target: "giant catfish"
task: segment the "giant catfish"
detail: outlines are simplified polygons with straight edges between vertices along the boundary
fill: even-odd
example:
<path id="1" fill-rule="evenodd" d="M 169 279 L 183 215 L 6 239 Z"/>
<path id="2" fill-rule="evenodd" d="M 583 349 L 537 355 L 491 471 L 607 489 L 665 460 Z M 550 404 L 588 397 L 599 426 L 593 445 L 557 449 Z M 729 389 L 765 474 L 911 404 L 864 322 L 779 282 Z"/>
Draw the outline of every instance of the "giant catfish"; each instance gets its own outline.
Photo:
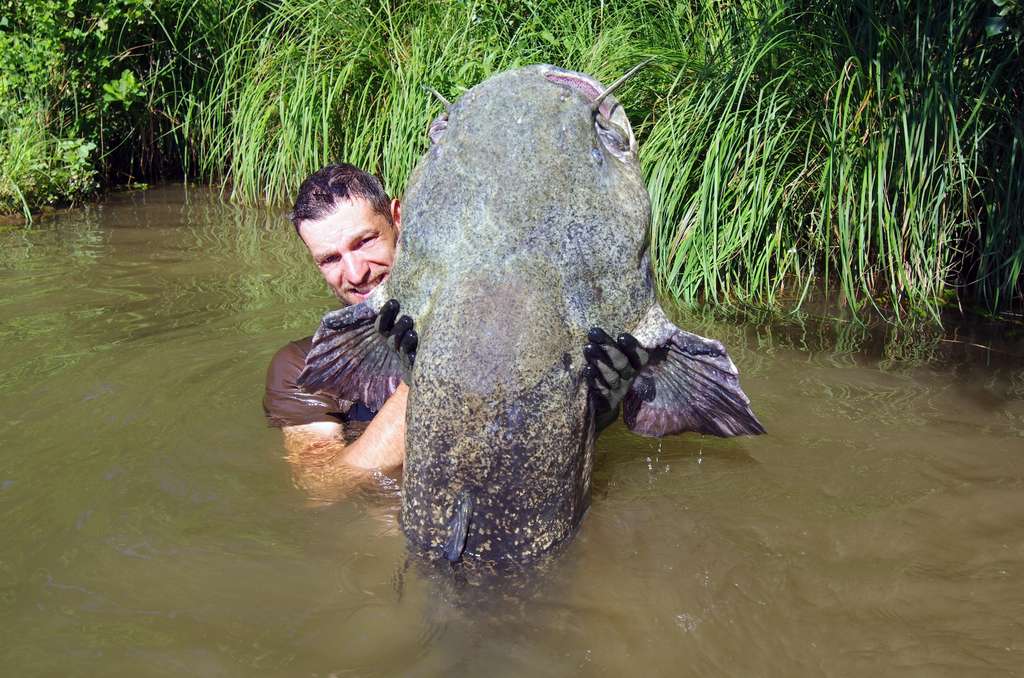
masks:
<path id="1" fill-rule="evenodd" d="M 430 128 L 431 145 L 409 180 L 403 204 L 403 228 L 391 275 L 363 302 L 325 315 L 299 384 L 378 408 L 403 377 L 410 384 L 401 522 L 408 539 L 422 552 L 498 565 L 533 561 L 572 535 L 589 501 L 595 434 L 594 400 L 582 375 L 589 328 L 632 333 L 651 356 L 622 401 L 625 424 L 634 432 L 651 437 L 690 431 L 726 436 L 764 432 L 738 383 L 737 370 L 720 343 L 683 331 L 669 322 L 656 300 L 648 252 L 650 204 L 637 159 L 637 142 L 621 105 L 592 77 L 545 64 L 499 73 L 467 91 Z M 373 327 L 377 313 L 390 298 L 413 318 L 420 340 L 412 369 Z"/>

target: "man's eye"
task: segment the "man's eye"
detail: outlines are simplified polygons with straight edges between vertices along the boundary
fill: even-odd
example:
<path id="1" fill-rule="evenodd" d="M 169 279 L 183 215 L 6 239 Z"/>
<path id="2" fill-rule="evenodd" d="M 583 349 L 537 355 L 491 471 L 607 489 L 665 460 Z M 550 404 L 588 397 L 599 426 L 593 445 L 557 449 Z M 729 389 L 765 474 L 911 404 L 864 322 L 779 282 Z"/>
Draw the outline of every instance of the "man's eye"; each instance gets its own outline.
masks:
<path id="1" fill-rule="evenodd" d="M 363 239 L 359 242 L 358 247 L 362 247 L 371 243 L 376 240 L 378 236 L 374 235 L 373 236 L 369 236 Z"/>
<path id="2" fill-rule="evenodd" d="M 319 266 L 324 266 L 335 262 L 339 259 L 338 255 L 331 255 L 324 258 L 319 261 Z"/>

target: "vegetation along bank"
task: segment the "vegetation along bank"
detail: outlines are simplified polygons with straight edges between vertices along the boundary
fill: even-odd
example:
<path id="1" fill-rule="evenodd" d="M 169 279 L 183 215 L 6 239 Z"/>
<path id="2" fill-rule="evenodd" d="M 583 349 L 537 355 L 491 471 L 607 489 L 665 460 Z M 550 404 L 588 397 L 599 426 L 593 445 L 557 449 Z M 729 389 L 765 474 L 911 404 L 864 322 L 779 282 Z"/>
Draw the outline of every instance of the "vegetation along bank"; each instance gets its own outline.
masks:
<path id="1" fill-rule="evenodd" d="M 967 307 L 1012 314 L 1024 307 L 1024 9 L 1021 0 L 937 1 L 640 0 L 507 2 L 262 0 L 0 0 L 0 212 L 30 215 L 41 206 L 87 201 L 113 185 L 174 178 L 221 182 L 230 198 L 245 203 L 284 204 L 307 173 L 331 160 L 343 159 L 372 168 L 398 193 L 426 144 L 425 125 L 440 108 L 423 84 L 453 99 L 494 72 L 533 62 L 548 62 L 588 72 L 608 83 L 643 58 L 655 60 L 619 94 L 637 130 L 654 210 L 652 249 L 661 289 L 688 304 L 789 307 L 823 286 L 857 312 L 901 319 L 938 316 L 945 307 Z"/>

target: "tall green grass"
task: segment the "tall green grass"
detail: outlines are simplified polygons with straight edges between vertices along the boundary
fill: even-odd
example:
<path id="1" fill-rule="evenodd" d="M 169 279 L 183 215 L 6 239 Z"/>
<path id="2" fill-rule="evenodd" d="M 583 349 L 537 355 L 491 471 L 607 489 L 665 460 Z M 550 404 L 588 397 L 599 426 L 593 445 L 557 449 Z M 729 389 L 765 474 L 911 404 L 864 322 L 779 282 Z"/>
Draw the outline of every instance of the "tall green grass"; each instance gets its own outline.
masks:
<path id="1" fill-rule="evenodd" d="M 662 287 L 684 302 L 736 302 L 771 305 L 789 285 L 799 284 L 801 258 L 796 251 L 806 189 L 801 183 L 808 167 L 804 148 L 810 121 L 800 116 L 793 83 L 802 58 L 798 35 L 791 27 L 773 26 L 771 30 L 741 11 L 721 14 L 708 7 L 709 23 L 703 26 L 702 44 L 720 47 L 685 61 L 666 93 L 666 99 L 641 150 L 652 200 L 653 224 L 652 253 L 658 279 Z M 677 54 L 688 55 L 692 36 L 678 35 Z"/>
<path id="2" fill-rule="evenodd" d="M 198 151 L 201 175 L 226 178 L 233 198 L 248 202 L 287 202 L 304 176 L 330 161 L 342 159 L 378 172 L 392 192 L 400 192 L 409 173 L 426 146 L 425 126 L 441 107 L 423 88 L 428 84 L 452 99 L 497 71 L 539 61 L 554 61 L 611 77 L 622 70 L 639 54 L 632 39 L 632 23 L 621 8 L 605 30 L 604 11 L 586 2 L 538 3 L 539 14 L 510 7 L 504 10 L 484 3 L 412 2 L 395 5 L 359 1 L 339 4 L 284 0 L 261 22 L 240 21 L 230 45 L 215 61 L 204 96 L 188 101 L 185 135 Z"/>
<path id="3" fill-rule="evenodd" d="M 971 283 L 960 276 L 965 273 L 972 226 L 982 224 L 985 192 L 991 188 L 983 175 L 989 148 L 1000 131 L 999 122 L 984 114 L 1000 68 L 1010 64 L 998 64 L 992 73 L 972 51 L 974 8 L 969 4 L 952 4 L 918 16 L 908 11 L 894 16 L 870 16 L 861 27 L 861 35 L 846 35 L 847 43 L 836 48 L 842 56 L 850 53 L 830 90 L 820 129 L 824 145 L 817 185 L 815 230 L 833 256 L 829 257 L 847 300 L 855 307 L 885 299 L 898 312 L 902 307 L 935 313 L 957 286 Z M 865 43 L 879 47 L 863 49 Z"/>
<path id="4" fill-rule="evenodd" d="M 720 46 L 684 63 L 643 150 L 654 204 L 654 244 L 660 282 L 681 300 L 770 304 L 782 298 L 799 301 L 811 282 L 821 282 L 857 313 L 869 309 L 900 320 L 909 314 L 935 317 L 950 303 L 987 303 L 991 309 L 1020 300 L 1022 253 L 1020 144 L 1022 87 L 1019 49 L 1007 40 L 987 42 L 977 27 L 984 14 L 979 4 L 896 2 L 846 6 L 838 3 L 796 13 L 787 3 L 737 3 L 699 24 L 698 42 Z"/>
<path id="5" fill-rule="evenodd" d="M 900 321 L 938 317 L 949 307 L 1018 308 L 1024 301 L 1024 67 L 1024 17 L 1018 3 L 938 0 L 876 0 L 795 2 L 791 0 L 534 0 L 523 2 L 248 0 L 227 4 L 206 0 L 170 0 L 153 6 L 146 47 L 117 47 L 145 78 L 147 99 L 132 110 L 148 109 L 154 122 L 138 140 L 143 157 L 177 158 L 189 178 L 221 182 L 228 197 L 240 203 L 286 204 L 304 177 L 327 162 L 346 160 L 379 173 L 389 191 L 399 195 L 426 145 L 425 127 L 441 106 L 423 90 L 427 84 L 452 99 L 497 71 L 545 61 L 611 80 L 645 57 L 655 60 L 619 93 L 641 142 L 641 161 L 652 197 L 652 253 L 661 289 L 687 304 L 785 309 L 821 293 L 859 315 L 879 315 Z"/>
<path id="6" fill-rule="evenodd" d="M 80 139 L 58 137 L 48 123 L 46 106 L 37 98 L 6 109 L 0 109 L 0 213 L 21 213 L 26 220 L 31 220 L 31 211 L 39 205 L 48 204 L 63 199 L 74 199 L 92 194 L 95 187 L 94 170 L 90 161 L 95 145 Z"/>
<path id="7" fill-rule="evenodd" d="M 378 172 L 391 192 L 399 193 L 425 145 L 424 126 L 440 107 L 422 89 L 428 84 L 452 99 L 494 72 L 532 62 L 550 62 L 588 72 L 607 81 L 648 55 L 656 62 L 620 94 L 641 137 L 641 155 L 653 205 L 652 251 L 658 280 L 664 290 L 686 303 L 792 306 L 820 286 L 856 312 L 875 311 L 899 319 L 908 314 L 937 317 L 949 303 L 983 303 L 994 309 L 1020 302 L 1022 284 L 1020 83 L 1013 75 L 1020 35 L 986 37 L 977 29 L 986 9 L 980 5 L 898 0 L 878 4 L 795 3 L 784 0 L 678 3 L 662 0 L 594 3 L 571 0 L 519 4 L 416 1 L 394 5 L 364 1 L 330 6 L 308 0 L 283 0 L 236 12 L 229 46 L 217 57 L 202 95 L 189 100 L 185 134 L 200 160 L 200 175 L 224 179 L 232 197 L 243 202 L 287 203 L 303 177 L 328 161 L 345 159 Z"/>

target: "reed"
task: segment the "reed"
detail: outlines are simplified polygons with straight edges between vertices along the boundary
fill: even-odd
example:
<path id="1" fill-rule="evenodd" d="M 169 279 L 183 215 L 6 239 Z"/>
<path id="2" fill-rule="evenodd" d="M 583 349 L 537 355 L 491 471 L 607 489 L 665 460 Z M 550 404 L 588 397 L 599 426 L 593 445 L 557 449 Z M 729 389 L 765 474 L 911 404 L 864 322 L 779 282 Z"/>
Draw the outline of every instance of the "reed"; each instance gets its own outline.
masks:
<path id="1" fill-rule="evenodd" d="M 19 102 L 7 110 L 0 108 L 0 214 L 20 212 L 26 221 L 31 222 L 33 209 L 59 199 L 75 199 L 92 194 L 95 187 L 94 172 L 90 159 L 95 146 L 80 139 L 58 137 L 48 123 L 46 106 L 39 98 Z"/>
<path id="2" fill-rule="evenodd" d="M 975 199 L 987 189 L 978 171 L 986 161 L 986 138 L 995 128 L 981 115 L 990 76 L 957 66 L 966 50 L 973 13 L 961 5 L 951 5 L 944 17 L 938 12 L 919 17 L 916 25 L 901 25 L 902 16 L 860 27 L 865 35 L 846 35 L 851 53 L 829 90 L 827 107 L 819 126 L 824 151 L 818 175 L 814 229 L 827 251 L 846 300 L 856 308 L 883 300 L 898 314 L 904 308 L 937 316 L 943 303 L 960 283 L 959 274 L 966 270 L 967 243 L 973 224 L 981 224 L 983 202 Z M 866 42 L 887 46 L 866 52 L 858 47 Z"/>
<path id="3" fill-rule="evenodd" d="M 792 95 L 802 56 L 796 32 L 778 26 L 766 33 L 755 29 L 744 15 L 724 16 L 707 7 L 710 19 L 700 42 L 720 48 L 694 54 L 688 38 L 681 35 L 673 58 L 684 65 L 669 88 L 642 151 L 653 210 L 652 254 L 658 279 L 663 288 L 682 301 L 773 305 L 787 286 L 799 285 L 803 269 L 813 257 L 802 260 L 796 248 L 799 231 L 806 160 L 804 149 L 809 122 L 798 115 L 799 103 Z"/>
<path id="4" fill-rule="evenodd" d="M 390 190 L 398 193 L 425 146 L 425 126 L 441 106 L 423 90 L 426 84 L 453 98 L 494 72 L 535 61 L 553 61 L 611 76 L 629 63 L 633 49 L 626 20 L 612 20 L 606 32 L 602 10 L 583 2 L 538 3 L 539 14 L 519 15 L 513 6 L 504 10 L 472 3 L 410 2 L 393 8 L 385 4 L 356 2 L 340 5 L 284 0 L 261 23 L 242 20 L 231 31 L 235 37 L 213 65 L 205 96 L 189 99 L 183 117 L 191 122 L 182 132 L 198 150 L 200 175 L 228 180 L 232 197 L 245 202 L 281 203 L 288 200 L 303 177 L 327 162 L 342 159 L 378 172 Z"/>
<path id="5" fill-rule="evenodd" d="M 939 319 L 944 308 L 980 307 L 996 313 L 1024 303 L 1024 68 L 1024 15 L 1016 4 L 941 0 L 880 0 L 797 2 L 790 0 L 604 0 L 535 0 L 523 3 L 353 0 L 338 4 L 307 0 L 248 0 L 227 4 L 204 0 L 174 0 L 154 6 L 144 48 L 120 43 L 114 46 L 127 62 L 145 56 L 147 107 L 154 121 L 139 143 L 160 146 L 159 158 L 177 157 L 188 178 L 221 183 L 227 197 L 244 204 L 287 204 L 305 175 L 331 161 L 346 160 L 379 173 L 389 191 L 399 195 L 426 145 L 425 127 L 441 107 L 422 87 L 427 84 L 453 99 L 492 73 L 528 63 L 548 62 L 588 72 L 607 82 L 647 56 L 655 60 L 619 93 L 641 141 L 641 162 L 652 195 L 652 253 L 658 281 L 663 291 L 688 305 L 790 309 L 820 290 L 858 316 L 876 315 L 902 323 Z M 8 177 L 21 160 L 0 161 Z"/>
<path id="6" fill-rule="evenodd" d="M 846 5 L 825 3 L 813 11 L 796 12 L 787 2 L 734 3 L 725 12 L 698 5 L 685 38 L 666 55 L 678 65 L 678 75 L 658 109 L 644 153 L 655 210 L 653 243 L 659 281 L 674 295 L 687 302 L 771 305 L 781 300 L 799 304 L 811 281 L 838 289 L 840 301 L 859 314 L 877 312 L 900 323 L 921 315 L 939 321 L 943 307 L 981 302 L 991 310 L 1020 303 L 1022 290 L 1021 109 L 1020 41 L 987 38 L 977 29 L 986 9 L 978 4 L 899 2 Z"/>

